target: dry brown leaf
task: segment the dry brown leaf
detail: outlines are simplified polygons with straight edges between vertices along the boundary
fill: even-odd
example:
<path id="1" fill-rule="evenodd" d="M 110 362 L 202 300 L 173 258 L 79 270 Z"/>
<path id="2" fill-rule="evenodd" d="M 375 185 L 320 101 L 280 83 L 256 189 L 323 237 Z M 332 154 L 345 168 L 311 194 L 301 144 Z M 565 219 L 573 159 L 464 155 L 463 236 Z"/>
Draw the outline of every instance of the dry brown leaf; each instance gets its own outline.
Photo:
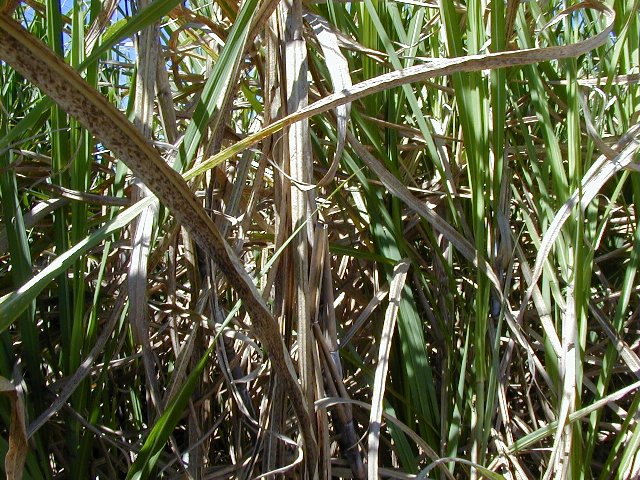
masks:
<path id="1" fill-rule="evenodd" d="M 0 392 L 6 395 L 9 399 L 11 403 L 11 420 L 8 443 L 9 444 L 7 453 L 5 457 L 5 468 L 7 480 L 18 480 L 22 479 L 28 448 L 26 432 L 24 406 L 22 396 L 13 383 L 4 377 L 0 377 Z"/>
<path id="2" fill-rule="evenodd" d="M 285 390 L 293 406 L 304 441 L 305 458 L 311 466 L 316 462 L 316 446 L 309 413 L 288 351 L 281 338 L 278 326 L 269 309 L 240 260 L 223 238 L 203 207 L 180 175 L 168 165 L 154 148 L 115 106 L 83 80 L 80 75 L 52 52 L 39 40 L 10 18 L 0 14 L 0 58 L 40 88 L 68 113 L 74 116 L 106 146 L 112 150 L 157 196 L 172 212 L 175 218 L 185 226 L 194 238 L 214 260 L 238 294 L 251 318 L 255 334 L 269 353 L 273 367 L 280 375 L 286 386 Z"/>
<path id="3" fill-rule="evenodd" d="M 606 23 L 601 32 L 583 41 L 572 44 L 542 48 L 536 48 L 485 54 L 472 55 L 452 58 L 438 58 L 426 63 L 390 72 L 356 84 L 350 88 L 327 96 L 273 123 L 252 135 L 247 137 L 208 159 L 185 174 L 185 178 L 192 178 L 217 165 L 223 161 L 292 124 L 373 94 L 407 84 L 420 82 L 436 77 L 450 75 L 457 73 L 471 72 L 521 66 L 554 60 L 577 57 L 594 49 L 606 42 L 613 28 L 615 13 L 611 8 L 598 2 L 588 0 L 574 5 L 557 15 L 565 15 L 570 11 L 581 9 L 592 9 L 601 12 L 606 19 Z"/>

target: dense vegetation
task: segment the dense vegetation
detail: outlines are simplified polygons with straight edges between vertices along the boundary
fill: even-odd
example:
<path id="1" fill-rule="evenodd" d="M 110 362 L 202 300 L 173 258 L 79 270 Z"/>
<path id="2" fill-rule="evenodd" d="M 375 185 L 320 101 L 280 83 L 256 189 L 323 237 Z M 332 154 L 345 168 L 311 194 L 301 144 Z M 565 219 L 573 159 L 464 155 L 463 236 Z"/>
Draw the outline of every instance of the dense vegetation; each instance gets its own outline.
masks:
<path id="1" fill-rule="evenodd" d="M 640 60 L 639 2 L 631 0 L 568 2 L 455 0 L 339 2 L 158 0 L 0 1 L 0 198 L 0 373 L 1 448 L 8 478 L 282 478 L 636 478 L 640 473 L 640 337 L 639 228 Z"/>

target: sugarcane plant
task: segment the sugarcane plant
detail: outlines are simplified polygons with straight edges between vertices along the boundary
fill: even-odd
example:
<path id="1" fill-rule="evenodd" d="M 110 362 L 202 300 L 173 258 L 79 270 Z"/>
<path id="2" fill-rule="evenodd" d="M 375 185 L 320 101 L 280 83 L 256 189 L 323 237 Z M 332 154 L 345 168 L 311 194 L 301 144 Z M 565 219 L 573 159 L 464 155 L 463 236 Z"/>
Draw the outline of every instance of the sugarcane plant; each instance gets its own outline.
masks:
<path id="1" fill-rule="evenodd" d="M 0 388 L 1 446 L 6 478 L 357 478 L 625 479 L 640 476 L 639 254 L 640 39 L 638 1 L 340 1 L 64 0 L 0 0 Z"/>

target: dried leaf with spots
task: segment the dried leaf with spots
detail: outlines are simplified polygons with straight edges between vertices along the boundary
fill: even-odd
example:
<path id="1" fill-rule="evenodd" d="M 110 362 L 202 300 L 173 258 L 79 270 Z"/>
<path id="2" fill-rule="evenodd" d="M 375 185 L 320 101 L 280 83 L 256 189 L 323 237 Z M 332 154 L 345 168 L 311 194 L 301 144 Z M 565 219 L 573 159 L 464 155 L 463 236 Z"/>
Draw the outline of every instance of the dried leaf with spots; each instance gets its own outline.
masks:
<path id="1" fill-rule="evenodd" d="M 28 448 L 26 432 L 24 403 L 19 389 L 10 381 L 4 377 L 0 377 L 0 392 L 7 396 L 11 403 L 11 422 L 9 431 L 8 450 L 5 459 L 5 468 L 7 480 L 22 479 Z"/>

